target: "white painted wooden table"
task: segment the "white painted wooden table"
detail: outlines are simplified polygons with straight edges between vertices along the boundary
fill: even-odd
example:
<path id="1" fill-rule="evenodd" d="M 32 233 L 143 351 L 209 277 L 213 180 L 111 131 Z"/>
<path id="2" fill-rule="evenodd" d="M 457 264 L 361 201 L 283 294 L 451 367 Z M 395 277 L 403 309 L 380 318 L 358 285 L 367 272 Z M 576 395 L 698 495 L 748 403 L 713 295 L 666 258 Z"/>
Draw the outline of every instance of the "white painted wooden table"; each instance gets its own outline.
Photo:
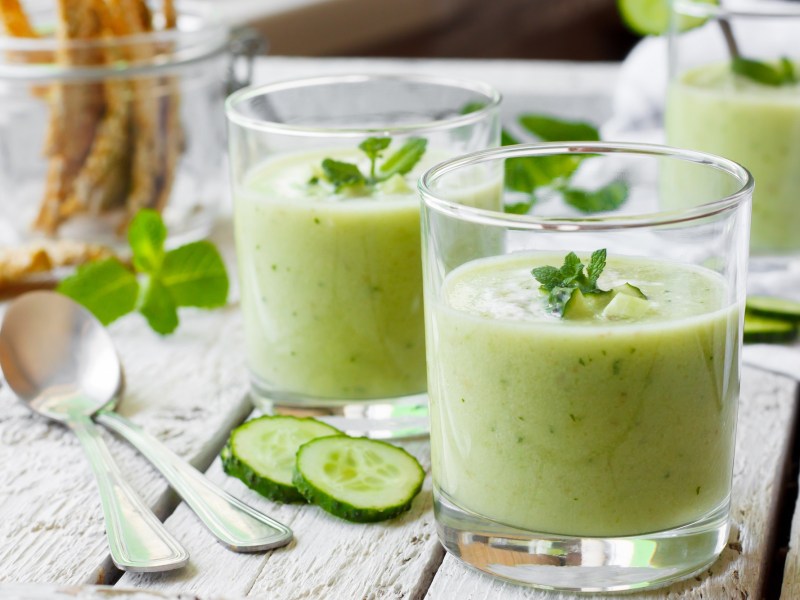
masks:
<path id="1" fill-rule="evenodd" d="M 165 574 L 120 574 L 109 561 L 96 489 L 76 439 L 66 430 L 29 413 L 5 387 L 0 392 L 0 598 L 130 598 L 274 598 L 285 599 L 348 598 L 560 599 L 564 596 L 504 584 L 467 568 L 443 552 L 436 539 L 429 479 L 408 514 L 384 524 L 358 525 L 340 521 L 312 506 L 280 505 L 267 501 L 222 473 L 217 455 L 230 429 L 249 414 L 240 317 L 235 297 L 229 307 L 214 312 L 182 312 L 180 330 L 168 339 L 150 333 L 137 315 L 114 324 L 110 329 L 125 366 L 129 385 L 120 410 L 232 492 L 291 526 L 297 539 L 286 548 L 255 555 L 233 554 L 217 544 L 144 459 L 110 434 L 105 435 L 124 473 L 191 553 L 191 563 L 182 571 Z M 796 425 L 797 380 L 752 368 L 744 368 L 734 478 L 731 540 L 719 561 L 705 575 L 667 589 L 640 595 L 650 598 L 760 598 L 789 520 L 780 527 L 779 508 L 794 514 L 794 499 L 786 496 L 782 485 Z M 530 109 L 601 122 L 610 114 L 609 94 L 617 70 L 613 65 L 577 65 L 533 62 L 312 60 L 271 58 L 259 62 L 256 79 L 264 81 L 325 72 L 413 71 L 485 79 L 506 94 L 506 116 Z M 783 582 L 784 599 L 800 598 L 800 519 L 794 520 Z M 223 220 L 214 236 L 231 259 L 232 246 L 230 221 Z M 429 449 L 425 441 L 404 444 L 429 468 Z M 111 590 L 89 584 L 112 584 Z"/>

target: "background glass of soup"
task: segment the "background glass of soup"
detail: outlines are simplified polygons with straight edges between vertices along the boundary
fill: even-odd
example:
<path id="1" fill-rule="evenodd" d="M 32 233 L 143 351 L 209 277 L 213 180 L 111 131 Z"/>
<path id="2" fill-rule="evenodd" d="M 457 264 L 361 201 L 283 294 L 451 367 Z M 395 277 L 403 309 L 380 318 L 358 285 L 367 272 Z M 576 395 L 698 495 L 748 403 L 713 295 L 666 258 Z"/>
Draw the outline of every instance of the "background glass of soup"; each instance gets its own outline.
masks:
<path id="1" fill-rule="evenodd" d="M 479 152 L 441 164 L 426 173 L 419 183 L 423 200 L 423 252 L 434 496 L 438 534 L 447 551 L 491 575 L 534 586 L 577 591 L 611 591 L 660 585 L 698 573 L 715 560 L 727 541 L 737 401 L 752 178 L 740 165 L 718 157 L 660 146 L 580 142 L 509 147 Z M 529 214 L 510 214 L 462 204 L 460 199 L 481 180 L 494 181 L 511 167 L 545 168 L 559 160 L 578 165 L 570 180 L 539 190 Z M 616 208 L 586 214 L 575 207 L 576 196 L 600 195 L 617 189 Z M 670 181 L 676 174 L 690 177 L 696 186 L 682 209 L 669 208 Z M 531 271 L 550 265 L 559 269 L 553 290 L 544 290 Z M 587 267 L 580 278 L 563 263 L 570 252 Z M 453 232 L 477 241 L 467 253 Z M 506 192 L 506 204 L 526 199 Z M 591 278 L 604 260 L 605 266 L 596 282 Z M 570 290 L 571 281 L 583 288 L 580 293 Z"/>
<path id="2" fill-rule="evenodd" d="M 428 432 L 420 246 L 419 201 L 415 188 L 418 176 L 432 165 L 456 155 L 499 144 L 498 93 L 485 84 L 417 76 L 379 76 L 353 75 L 289 81 L 240 91 L 227 100 L 235 216 L 235 232 L 248 364 L 254 399 L 265 409 L 331 416 L 331 422 L 349 432 L 382 437 L 404 437 Z M 485 185 L 464 202 L 489 207 L 500 205 L 499 188 Z M 371 142 L 380 154 L 373 166 L 365 149 Z"/>
<path id="3" fill-rule="evenodd" d="M 666 115 L 667 142 L 671 145 L 718 154 L 741 164 L 752 173 L 756 183 L 753 204 L 750 248 L 754 271 L 780 269 L 793 264 L 800 268 L 800 127 L 800 6 L 797 2 L 781 0 L 770 1 L 736 0 L 719 5 L 695 0 L 676 0 L 673 4 L 673 30 L 670 36 L 670 72 L 671 76 Z M 686 180 L 685 185 L 691 187 L 694 182 Z M 686 25 L 696 26 L 684 31 Z"/>

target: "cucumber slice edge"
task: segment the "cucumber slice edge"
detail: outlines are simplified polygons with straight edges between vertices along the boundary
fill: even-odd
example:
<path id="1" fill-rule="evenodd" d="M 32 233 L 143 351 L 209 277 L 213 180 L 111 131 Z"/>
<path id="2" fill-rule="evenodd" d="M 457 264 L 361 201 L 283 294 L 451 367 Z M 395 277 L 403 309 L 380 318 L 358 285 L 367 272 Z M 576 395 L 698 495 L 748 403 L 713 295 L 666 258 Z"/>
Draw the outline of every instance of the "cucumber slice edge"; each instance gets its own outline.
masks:
<path id="1" fill-rule="evenodd" d="M 334 435 L 309 441 L 298 449 L 296 464 L 293 477 L 293 483 L 303 496 L 310 502 L 319 506 L 328 513 L 348 521 L 360 523 L 368 523 L 386 520 L 397 516 L 410 509 L 414 499 L 420 491 L 424 482 L 425 472 L 416 458 L 404 449 L 384 441 L 365 438 L 354 438 L 344 435 Z M 322 489 L 306 476 L 301 464 L 306 455 L 314 450 L 313 446 L 317 444 L 328 444 L 332 440 L 340 440 L 358 444 L 372 444 L 387 447 L 408 461 L 408 465 L 414 465 L 418 472 L 417 480 L 413 487 L 408 489 L 402 500 L 391 505 L 382 507 L 375 504 L 368 506 L 358 506 L 347 500 L 335 497 L 332 492 Z"/>

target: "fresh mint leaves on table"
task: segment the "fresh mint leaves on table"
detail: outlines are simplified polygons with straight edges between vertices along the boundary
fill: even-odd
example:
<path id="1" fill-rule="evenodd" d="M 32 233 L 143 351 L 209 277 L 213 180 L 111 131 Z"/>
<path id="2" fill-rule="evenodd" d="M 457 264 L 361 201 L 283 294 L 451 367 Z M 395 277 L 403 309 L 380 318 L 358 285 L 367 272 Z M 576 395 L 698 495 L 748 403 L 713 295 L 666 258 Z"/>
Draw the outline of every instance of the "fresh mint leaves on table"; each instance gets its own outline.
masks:
<path id="1" fill-rule="evenodd" d="M 614 210 L 623 204 L 627 198 L 628 194 L 628 187 L 626 183 L 622 181 L 615 181 L 607 185 L 596 190 L 591 191 L 574 188 L 566 188 L 562 190 L 564 201 L 575 208 L 585 213 L 591 213 L 604 212 Z"/>
<path id="2" fill-rule="evenodd" d="M 786 57 L 782 57 L 777 64 L 773 64 L 737 56 L 732 59 L 731 66 L 733 72 L 746 77 L 761 84 L 778 87 L 786 85 L 793 85 L 798 83 L 795 66 L 791 60 Z"/>
<path id="3" fill-rule="evenodd" d="M 357 190 L 361 187 L 367 193 L 371 192 L 376 184 L 387 180 L 396 175 L 404 175 L 410 172 L 423 156 L 427 146 L 427 140 L 423 138 L 409 138 L 405 143 L 378 166 L 378 160 L 383 158 L 384 152 L 391 145 L 392 139 L 387 137 L 369 137 L 359 144 L 359 149 L 370 159 L 370 169 L 368 174 L 363 174 L 357 165 L 353 163 L 326 158 L 322 162 L 322 168 L 323 178 L 334 187 L 336 193 L 345 189 Z M 308 181 L 310 185 L 318 185 L 320 180 L 317 176 Z"/>
<path id="4" fill-rule="evenodd" d="M 607 249 L 600 249 L 593 252 L 590 258 L 589 265 L 585 266 L 574 252 L 567 253 L 563 265 L 559 268 L 552 266 L 543 266 L 532 269 L 531 273 L 541 285 L 541 289 L 548 292 L 548 311 L 555 316 L 563 317 L 565 307 L 575 290 L 580 290 L 583 294 L 602 293 L 606 291 L 599 288 L 597 282 L 606 265 Z"/>
<path id="5" fill-rule="evenodd" d="M 541 187 L 548 187 L 561 192 L 564 202 L 585 213 L 605 212 L 617 209 L 628 199 L 628 185 L 622 181 L 616 181 L 595 190 L 586 190 L 570 186 L 571 178 L 584 159 L 591 158 L 591 154 L 563 155 L 520 157 L 507 159 L 505 165 L 505 184 L 507 189 L 528 194 L 528 198 L 524 201 L 505 205 L 505 212 L 519 214 L 527 214 L 537 201 L 536 190 Z M 523 114 L 517 119 L 520 125 L 543 142 L 582 141 L 598 141 L 600 137 L 598 129 L 588 123 L 565 120 L 539 114 Z M 504 146 L 518 144 L 519 140 L 504 130 L 501 136 L 501 142 Z"/>
<path id="6" fill-rule="evenodd" d="M 75 274 L 63 280 L 58 287 L 58 291 L 83 305 L 105 325 L 137 309 L 146 319 L 152 329 L 163 335 L 173 332 L 179 324 L 177 308 L 187 306 L 211 309 L 225 305 L 229 283 L 224 263 L 216 247 L 208 241 L 193 242 L 168 251 L 164 247 L 168 231 L 157 211 L 146 209 L 138 212 L 129 227 L 128 238 L 133 257 L 133 271 L 114 257 L 79 267 Z"/>

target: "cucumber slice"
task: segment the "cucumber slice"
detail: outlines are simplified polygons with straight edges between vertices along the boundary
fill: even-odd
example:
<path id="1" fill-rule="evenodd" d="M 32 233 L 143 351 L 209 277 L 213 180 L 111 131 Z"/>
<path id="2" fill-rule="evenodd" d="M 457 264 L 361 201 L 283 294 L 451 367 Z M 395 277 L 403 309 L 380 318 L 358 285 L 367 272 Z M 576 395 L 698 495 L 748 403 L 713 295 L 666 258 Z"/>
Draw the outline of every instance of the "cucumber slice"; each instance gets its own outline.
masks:
<path id="1" fill-rule="evenodd" d="M 671 0 L 617 0 L 618 9 L 625 25 L 637 34 L 644 35 L 661 35 L 669 32 L 670 22 L 670 8 Z M 704 24 L 708 19 L 701 17 L 681 16 L 678 25 L 680 31 L 684 31 Z M 718 0 L 694 0 L 699 3 L 718 4 Z"/>
<path id="2" fill-rule="evenodd" d="M 313 440 L 301 446 L 297 454 L 296 465 L 293 481 L 298 490 L 309 500 L 335 516 L 355 522 L 373 522 L 391 518 L 409 509 L 413 499 L 421 489 L 425 474 L 419 462 L 404 450 L 385 442 L 364 438 L 353 438 L 345 436 L 333 436 Z"/>
<path id="3" fill-rule="evenodd" d="M 745 342 L 781 342 L 790 341 L 796 338 L 798 332 L 797 327 L 794 323 L 781 319 L 777 319 L 745 312 L 744 329 L 743 337 Z"/>
<path id="4" fill-rule="evenodd" d="M 746 303 L 746 310 L 755 315 L 760 315 L 793 322 L 800 322 L 800 302 L 782 298 L 767 296 L 748 296 Z"/>
<path id="5" fill-rule="evenodd" d="M 228 441 L 221 454 L 223 468 L 226 473 L 243 481 L 247 486 L 266 497 L 279 502 L 304 502 L 305 498 L 293 485 L 292 478 L 297 450 L 302 445 L 316 438 L 343 434 L 339 429 L 312 418 L 300 418 L 288 416 L 265 416 L 247 422 L 233 430 Z"/>

